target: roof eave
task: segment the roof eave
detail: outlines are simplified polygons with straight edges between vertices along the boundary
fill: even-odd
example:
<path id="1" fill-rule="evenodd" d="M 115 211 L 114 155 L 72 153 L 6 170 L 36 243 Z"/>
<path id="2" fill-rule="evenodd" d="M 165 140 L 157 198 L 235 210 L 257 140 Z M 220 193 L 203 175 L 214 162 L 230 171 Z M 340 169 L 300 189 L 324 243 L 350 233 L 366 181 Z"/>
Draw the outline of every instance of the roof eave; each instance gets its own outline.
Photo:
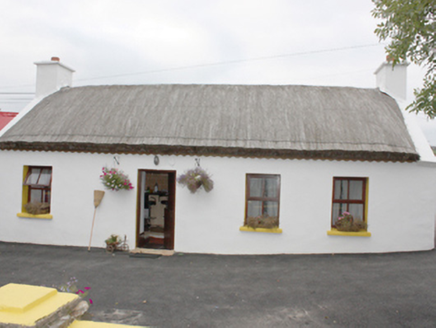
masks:
<path id="1" fill-rule="evenodd" d="M 237 157 L 264 158 L 289 159 L 333 160 L 362 161 L 408 162 L 417 162 L 420 158 L 419 154 L 412 152 L 367 151 L 354 151 L 334 149 L 330 150 L 304 150 L 282 149 L 270 149 L 227 147 L 210 147 L 188 146 L 152 145 L 109 144 L 76 143 L 18 142 L 0 142 L 0 150 L 40 151 L 59 152 L 111 153 L 112 154 L 156 154 L 167 155 L 200 156 Z"/>

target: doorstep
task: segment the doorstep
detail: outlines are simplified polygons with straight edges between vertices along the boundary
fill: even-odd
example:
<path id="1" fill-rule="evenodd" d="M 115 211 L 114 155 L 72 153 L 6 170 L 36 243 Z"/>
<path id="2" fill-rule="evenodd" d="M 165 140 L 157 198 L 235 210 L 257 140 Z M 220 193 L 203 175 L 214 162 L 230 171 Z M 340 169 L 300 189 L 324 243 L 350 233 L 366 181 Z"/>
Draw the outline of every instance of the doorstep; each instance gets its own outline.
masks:
<path id="1" fill-rule="evenodd" d="M 175 251 L 174 250 L 158 249 L 139 248 L 136 248 L 132 250 L 131 249 L 130 253 L 135 254 L 150 254 L 155 255 L 170 256 L 174 255 Z"/>
<path id="2" fill-rule="evenodd" d="M 80 321 L 76 320 L 67 328 L 124 328 L 131 327 L 146 328 L 143 326 L 134 326 L 118 324 L 110 323 L 95 322 L 89 321 Z"/>

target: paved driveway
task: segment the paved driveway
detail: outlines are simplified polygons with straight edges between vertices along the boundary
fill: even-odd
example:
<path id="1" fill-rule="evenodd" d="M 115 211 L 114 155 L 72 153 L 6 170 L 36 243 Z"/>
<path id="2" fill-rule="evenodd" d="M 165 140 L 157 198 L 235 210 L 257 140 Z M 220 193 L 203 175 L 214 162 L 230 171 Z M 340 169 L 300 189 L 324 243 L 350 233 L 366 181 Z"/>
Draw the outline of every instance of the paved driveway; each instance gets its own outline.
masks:
<path id="1" fill-rule="evenodd" d="M 41 246 L 21 244 L 0 243 L 0 286 L 11 282 L 49 286 L 60 286 L 73 276 L 77 278 L 81 287 L 90 286 L 94 304 L 90 310 L 92 320 L 161 327 L 395 327 L 436 327 L 436 251 L 394 254 L 340 255 L 219 256 L 213 255 L 177 254 L 171 257 L 145 258 L 133 258 L 125 253 L 117 253 L 113 256 L 100 249 L 92 249 L 90 253 L 84 248 Z"/>

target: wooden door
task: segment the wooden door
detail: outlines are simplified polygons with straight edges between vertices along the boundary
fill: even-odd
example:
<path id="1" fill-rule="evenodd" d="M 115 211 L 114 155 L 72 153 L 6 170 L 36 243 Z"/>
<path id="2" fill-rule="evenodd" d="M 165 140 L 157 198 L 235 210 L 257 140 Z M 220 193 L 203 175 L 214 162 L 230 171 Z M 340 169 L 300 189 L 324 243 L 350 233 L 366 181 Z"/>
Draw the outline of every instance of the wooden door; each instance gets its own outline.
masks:
<path id="1" fill-rule="evenodd" d="M 168 201 L 167 206 L 165 210 L 164 217 L 164 245 L 165 249 L 170 249 L 170 250 L 174 249 L 174 240 L 175 218 L 175 206 L 176 176 L 176 172 L 168 172 Z"/>

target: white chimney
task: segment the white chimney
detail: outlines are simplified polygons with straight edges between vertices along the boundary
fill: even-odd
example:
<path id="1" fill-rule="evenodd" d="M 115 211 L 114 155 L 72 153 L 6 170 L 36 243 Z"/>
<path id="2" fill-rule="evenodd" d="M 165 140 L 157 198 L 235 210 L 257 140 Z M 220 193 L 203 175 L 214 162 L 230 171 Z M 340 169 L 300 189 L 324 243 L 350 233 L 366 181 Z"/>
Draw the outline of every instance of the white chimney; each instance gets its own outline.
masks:
<path id="1" fill-rule="evenodd" d="M 376 84 L 379 89 L 384 92 L 396 99 L 406 100 L 407 96 L 407 67 L 410 63 L 397 63 L 394 68 L 391 60 L 387 56 L 387 61 L 381 64 L 381 66 L 375 71 L 376 79 Z"/>
<path id="2" fill-rule="evenodd" d="M 63 87 L 72 86 L 72 75 L 74 72 L 74 70 L 61 63 L 58 57 L 52 57 L 51 61 L 37 62 L 33 63 L 38 66 L 37 67 L 36 90 L 35 95 L 37 98 L 46 96 L 58 90 Z"/>

